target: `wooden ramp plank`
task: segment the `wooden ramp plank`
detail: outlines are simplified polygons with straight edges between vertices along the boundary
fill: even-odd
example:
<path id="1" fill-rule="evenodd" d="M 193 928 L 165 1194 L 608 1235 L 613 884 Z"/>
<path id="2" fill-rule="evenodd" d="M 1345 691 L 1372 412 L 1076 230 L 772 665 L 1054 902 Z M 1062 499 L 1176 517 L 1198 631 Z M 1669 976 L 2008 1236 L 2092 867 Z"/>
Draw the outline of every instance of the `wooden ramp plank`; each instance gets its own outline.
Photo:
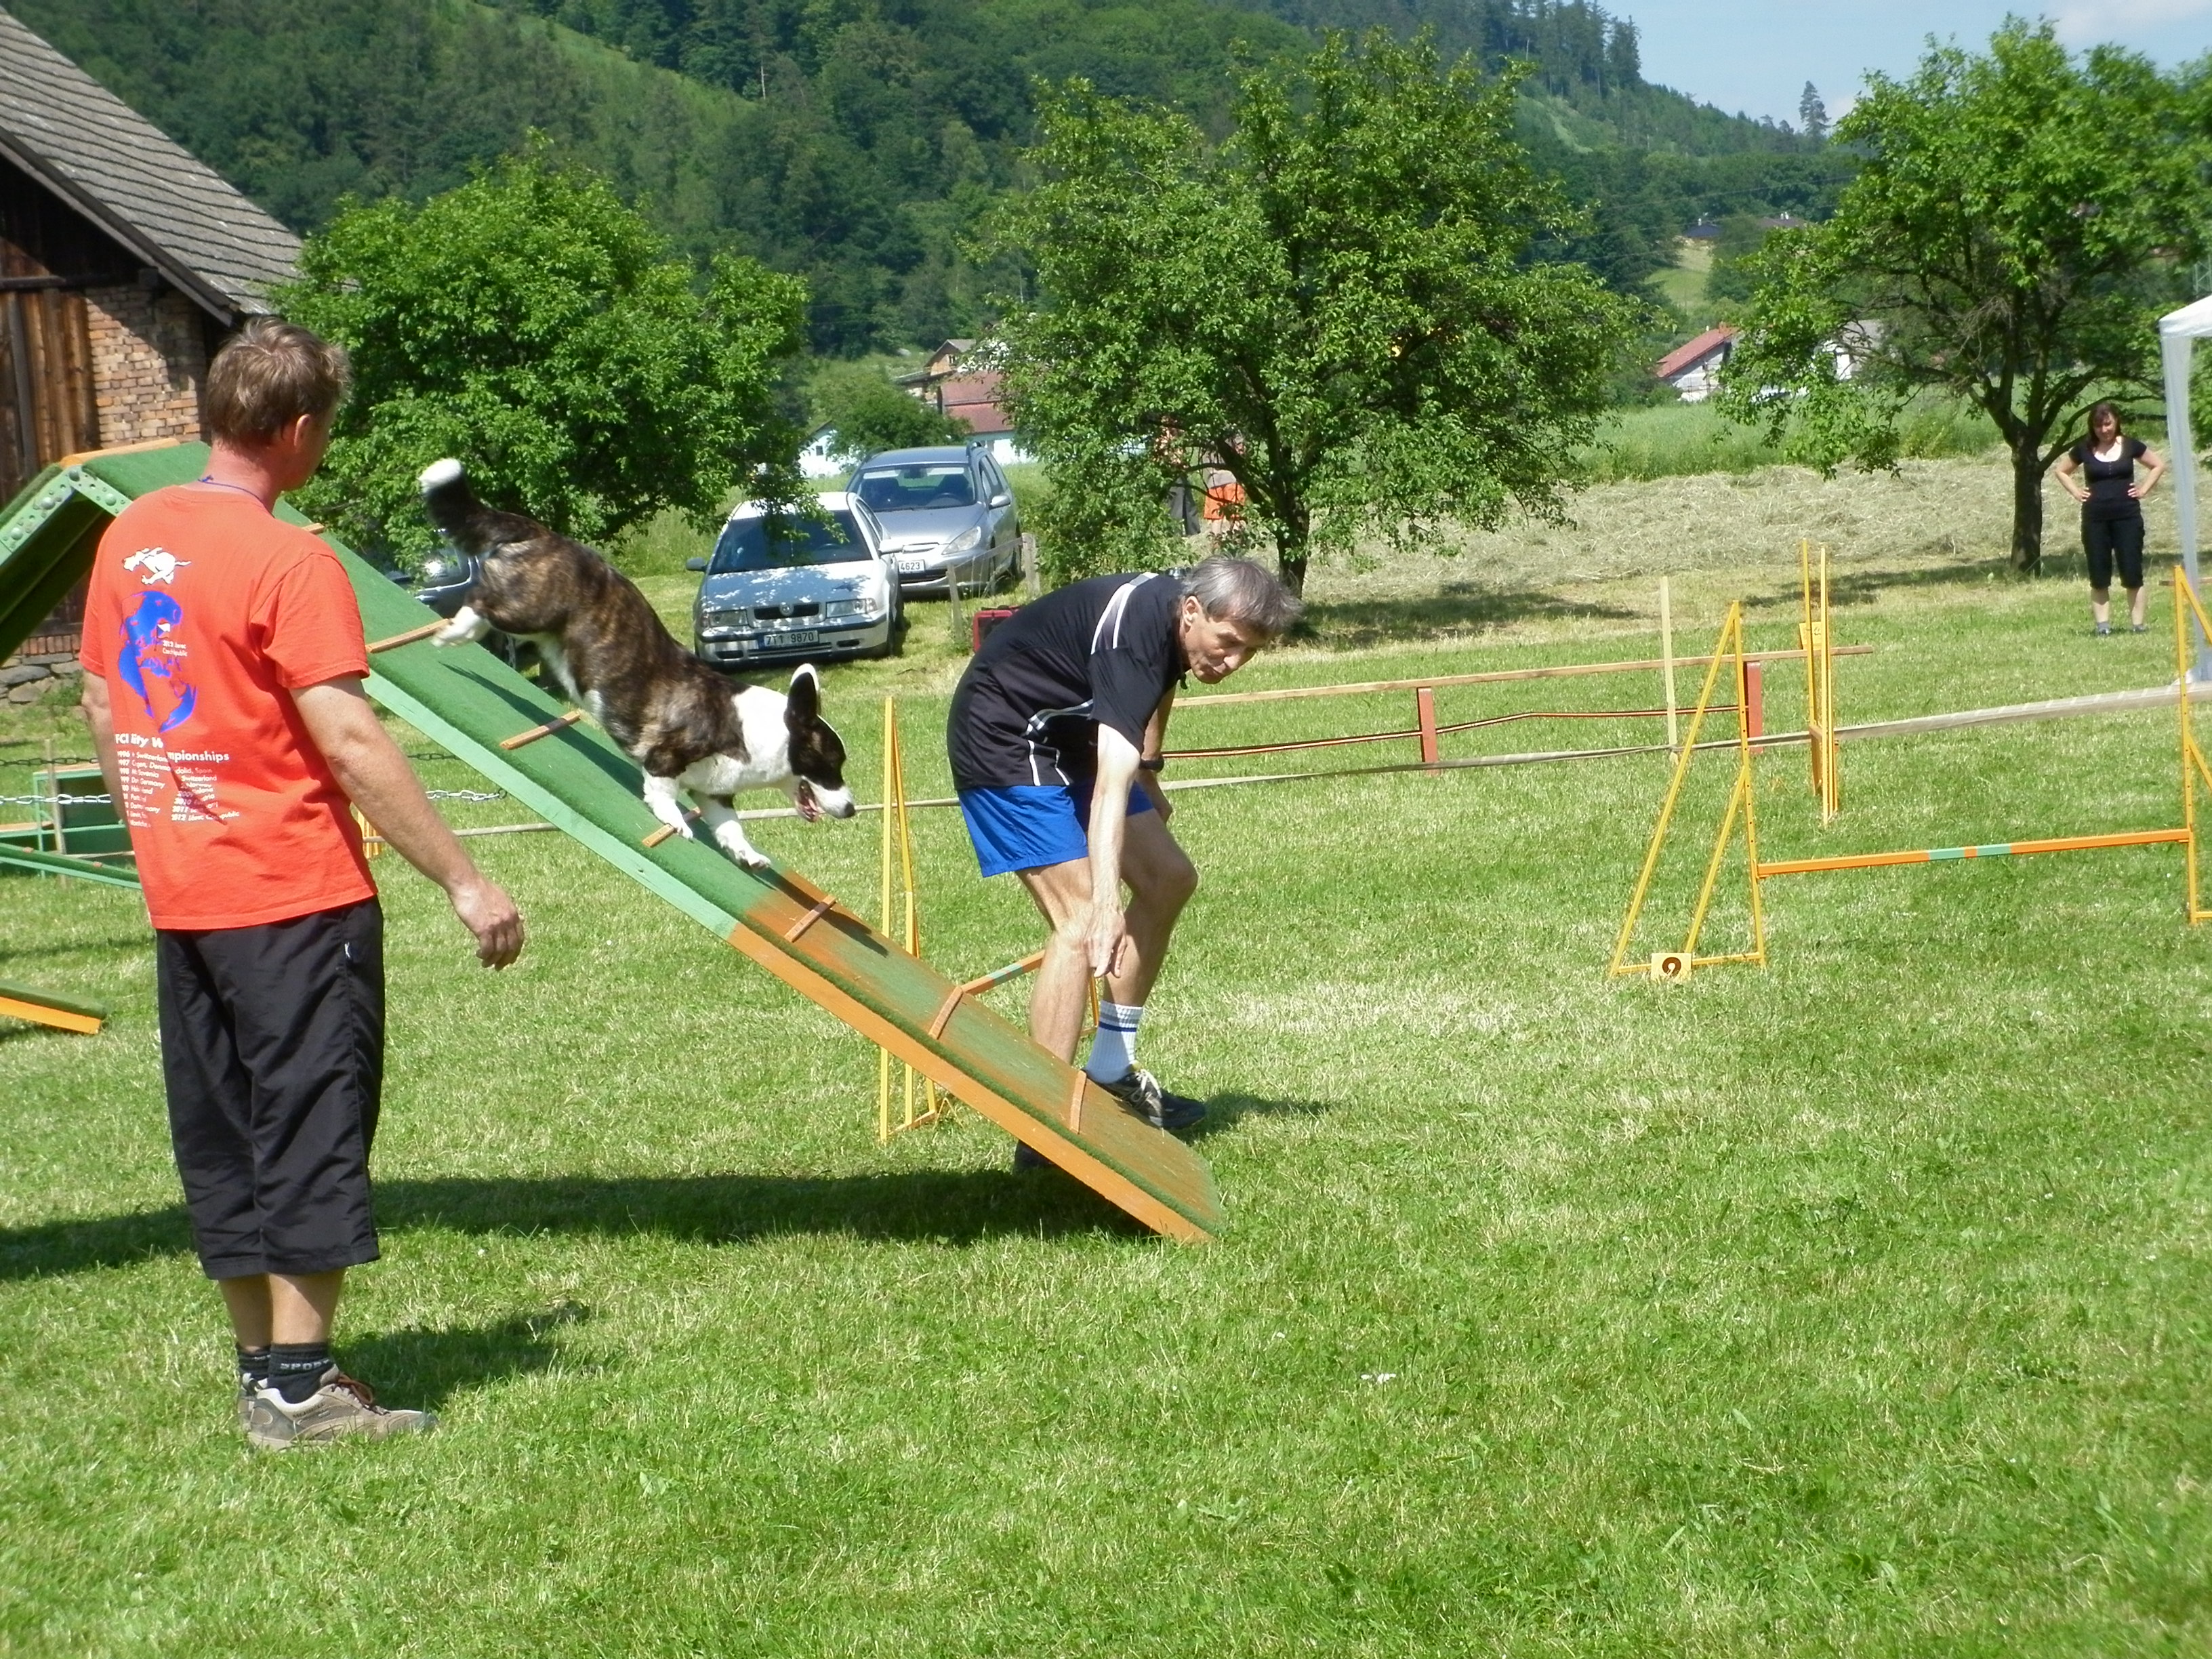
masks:
<path id="1" fill-rule="evenodd" d="M 933 1036 L 928 1027 L 956 985 L 840 906 L 798 926 L 826 896 L 793 872 L 744 870 L 704 842 L 676 838 L 646 847 L 656 823 L 642 802 L 638 769 L 599 730 L 584 722 L 567 727 L 562 739 L 502 750 L 501 741 L 568 711 L 480 646 L 439 648 L 419 638 L 379 653 L 368 686 L 373 696 L 603 859 L 747 957 L 1154 1230 L 1187 1242 L 1209 1237 L 1224 1225 L 1220 1203 L 1206 1165 L 1185 1145 L 1143 1122 L 986 1006 L 964 999 Z M 205 448 L 192 444 L 160 451 L 95 455 L 62 472 L 106 512 L 149 490 L 191 479 L 204 469 Z M 396 640 L 435 621 L 429 611 L 326 534 L 352 577 L 369 640 Z M 95 541 L 77 523 L 71 546 L 35 562 L 51 574 L 56 562 L 82 573 Z M 301 524 L 302 517 L 280 503 L 279 515 Z"/>
<path id="2" fill-rule="evenodd" d="M 105 1006 L 14 984 L 0 981 L 0 1016 L 85 1035 L 98 1035 L 108 1014 Z"/>

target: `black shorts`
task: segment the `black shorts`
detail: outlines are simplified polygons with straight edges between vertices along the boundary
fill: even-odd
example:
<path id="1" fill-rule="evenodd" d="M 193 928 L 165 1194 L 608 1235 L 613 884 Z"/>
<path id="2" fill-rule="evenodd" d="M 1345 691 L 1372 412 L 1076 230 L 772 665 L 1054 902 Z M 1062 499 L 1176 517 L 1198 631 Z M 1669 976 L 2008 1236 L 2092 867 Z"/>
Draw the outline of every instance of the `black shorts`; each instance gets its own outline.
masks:
<path id="1" fill-rule="evenodd" d="M 367 1164 L 379 1114 L 384 1037 L 382 916 L 372 898 L 334 910 L 234 930 L 155 932 L 162 1059 L 172 1139 L 202 1266 L 211 1279 L 275 1273 L 299 1276 L 358 1265 L 378 1256 Z"/>
<path id="2" fill-rule="evenodd" d="M 2088 568 L 2090 586 L 2099 590 L 2109 589 L 2116 559 L 2123 587 L 2131 592 L 2143 586 L 2144 520 L 2139 514 L 2126 518 L 2099 519 L 2084 515 L 2081 523 L 2082 539 Z"/>

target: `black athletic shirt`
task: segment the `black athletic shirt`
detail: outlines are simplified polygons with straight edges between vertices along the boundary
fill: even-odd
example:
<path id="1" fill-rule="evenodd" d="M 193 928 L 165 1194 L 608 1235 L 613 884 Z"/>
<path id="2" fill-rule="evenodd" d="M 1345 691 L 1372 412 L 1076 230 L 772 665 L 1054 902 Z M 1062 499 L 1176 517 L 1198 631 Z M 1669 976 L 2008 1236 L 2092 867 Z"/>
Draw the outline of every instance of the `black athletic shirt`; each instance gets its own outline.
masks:
<path id="1" fill-rule="evenodd" d="M 2096 520 L 2115 520 L 2141 517 L 2141 502 L 2127 494 L 2134 480 L 2136 462 L 2148 447 L 2142 440 L 2124 436 L 2118 455 L 2108 461 L 2096 458 L 2094 441 L 2086 440 L 2074 446 L 2071 457 L 2083 470 L 2090 495 L 2083 506 L 2084 517 Z"/>
<path id="2" fill-rule="evenodd" d="M 1150 573 L 1095 577 L 1059 589 L 1023 607 L 989 635 L 963 676 L 951 702 L 947 737 L 955 786 L 961 790 L 1068 783 L 1096 774 L 1096 728 L 1104 724 L 1140 747 L 1146 725 L 1163 698 L 1183 677 L 1187 665 L 1179 645 L 1180 585 L 1171 575 Z"/>

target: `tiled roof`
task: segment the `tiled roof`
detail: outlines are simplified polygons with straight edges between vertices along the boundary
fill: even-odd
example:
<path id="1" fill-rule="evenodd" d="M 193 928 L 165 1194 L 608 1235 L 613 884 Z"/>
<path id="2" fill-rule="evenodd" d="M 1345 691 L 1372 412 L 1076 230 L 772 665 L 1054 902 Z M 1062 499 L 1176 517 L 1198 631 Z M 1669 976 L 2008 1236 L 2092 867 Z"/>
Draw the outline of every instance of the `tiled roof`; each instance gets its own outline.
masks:
<path id="1" fill-rule="evenodd" d="M 0 9 L 0 152 L 227 324 L 241 313 L 266 309 L 266 290 L 293 277 L 300 242 L 290 232 L 9 14 Z"/>
<path id="2" fill-rule="evenodd" d="M 1707 331 L 1667 355 L 1652 371 L 1656 379 L 1669 380 L 1728 345 L 1735 337 L 1738 331 L 1734 326 L 1722 325 Z"/>

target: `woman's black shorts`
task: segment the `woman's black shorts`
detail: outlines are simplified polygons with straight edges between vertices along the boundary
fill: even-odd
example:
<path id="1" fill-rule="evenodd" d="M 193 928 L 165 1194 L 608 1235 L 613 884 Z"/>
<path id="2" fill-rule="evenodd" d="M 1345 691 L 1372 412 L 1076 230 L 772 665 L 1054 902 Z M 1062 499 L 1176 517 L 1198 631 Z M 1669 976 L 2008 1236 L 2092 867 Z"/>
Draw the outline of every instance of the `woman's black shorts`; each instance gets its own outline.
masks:
<path id="1" fill-rule="evenodd" d="M 2082 540 L 2087 562 L 2090 586 L 2101 591 L 2110 587 L 2116 559 L 2123 587 L 2132 592 L 2143 585 L 2144 520 L 2139 513 L 2125 518 L 2098 519 L 2084 515 L 2081 524 Z"/>
<path id="2" fill-rule="evenodd" d="M 199 932 L 156 931 L 157 983 L 163 1066 L 173 1143 L 202 1266 L 212 1279 L 273 1273 L 302 1276 L 358 1265 L 378 1256 L 367 1164 L 379 1114 L 384 1036 L 382 915 L 372 898 L 347 907 L 255 927 Z"/>

